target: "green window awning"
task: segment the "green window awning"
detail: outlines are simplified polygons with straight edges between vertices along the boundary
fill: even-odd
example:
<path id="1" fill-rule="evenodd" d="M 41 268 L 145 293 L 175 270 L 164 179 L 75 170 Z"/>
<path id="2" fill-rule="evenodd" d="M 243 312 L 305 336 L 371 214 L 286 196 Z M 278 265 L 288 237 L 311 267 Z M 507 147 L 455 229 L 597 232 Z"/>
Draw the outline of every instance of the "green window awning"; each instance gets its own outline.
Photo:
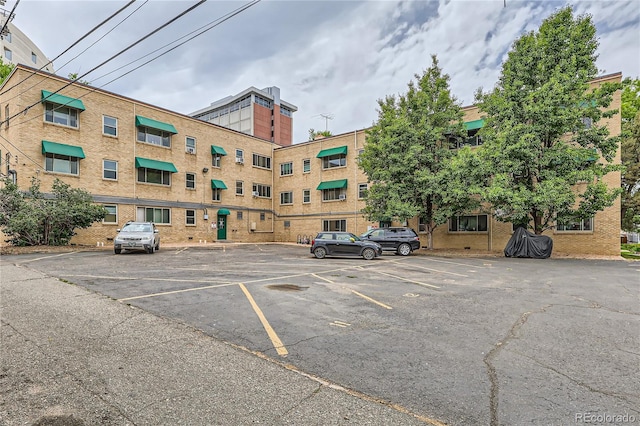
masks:
<path id="1" fill-rule="evenodd" d="M 338 180 L 322 182 L 318 185 L 317 190 L 336 189 L 347 188 L 347 184 L 348 180 L 346 179 L 341 179 L 343 180 Z"/>
<path id="2" fill-rule="evenodd" d="M 166 133 L 177 134 L 178 132 L 172 124 L 166 123 L 152 119 L 141 116 L 136 115 L 136 119 L 135 121 L 136 127 L 146 127 L 168 132 Z"/>
<path id="3" fill-rule="evenodd" d="M 317 158 L 322 158 L 330 156 L 341 155 L 346 155 L 347 153 L 347 146 L 343 146 L 339 147 L 322 150 L 320 151 L 316 157 Z"/>
<path id="4" fill-rule="evenodd" d="M 42 140 L 42 154 L 55 154 L 84 159 L 85 157 L 82 147 L 70 145 L 63 144 Z"/>
<path id="5" fill-rule="evenodd" d="M 226 156 L 227 154 L 225 150 L 221 147 L 213 145 L 211 145 L 211 154 L 213 155 L 217 155 Z"/>
<path id="6" fill-rule="evenodd" d="M 212 179 L 211 182 L 211 187 L 214 189 L 227 189 L 227 187 L 224 182 L 220 180 Z"/>
<path id="7" fill-rule="evenodd" d="M 166 171 L 173 173 L 175 173 L 178 171 L 174 164 L 169 162 L 166 162 L 139 157 L 135 157 L 135 168 L 145 168 Z"/>
<path id="8" fill-rule="evenodd" d="M 42 102 L 48 102 L 59 105 L 64 106 L 82 111 L 84 111 L 85 107 L 82 101 L 79 99 L 69 97 L 48 91 L 44 90 L 41 90 L 42 98 Z"/>
<path id="9" fill-rule="evenodd" d="M 230 215 L 230 211 L 227 209 L 222 208 L 224 209 L 218 209 L 217 214 L 219 216 L 223 216 Z"/>
<path id="10" fill-rule="evenodd" d="M 465 130 L 469 131 L 472 130 L 476 130 L 482 128 L 486 122 L 482 119 L 472 121 L 464 123 Z"/>

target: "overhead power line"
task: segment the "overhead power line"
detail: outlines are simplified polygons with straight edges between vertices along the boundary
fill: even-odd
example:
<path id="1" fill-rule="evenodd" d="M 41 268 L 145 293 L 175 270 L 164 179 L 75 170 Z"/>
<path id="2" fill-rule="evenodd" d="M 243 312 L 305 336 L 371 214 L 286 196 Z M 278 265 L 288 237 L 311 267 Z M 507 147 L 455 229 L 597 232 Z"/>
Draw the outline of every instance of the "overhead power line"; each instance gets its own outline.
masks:
<path id="1" fill-rule="evenodd" d="M 254 0 L 238 8 L 200 28 L 206 28 L 205 29 L 181 43 L 133 69 L 101 86 L 101 88 L 132 72 L 160 57 L 185 44 L 191 40 L 199 36 L 212 29 L 236 15 L 260 2 L 262 0 Z M 1 138 L 41 169 L 43 169 L 42 165 L 28 156 L 9 140 L 0 135 Z M 9 118 L 13 118 L 28 111 L 32 107 L 43 101 L 33 104 Z M 99 88 L 93 88 L 78 98 L 81 98 L 97 90 Z M 64 88 L 76 82 L 77 81 L 72 81 L 53 93 L 57 93 Z M 35 117 L 28 120 L 16 123 L 15 125 L 20 125 L 39 117 Z M 182 39 L 200 29 L 197 29 L 179 38 L 178 40 Z M 101 78 L 109 74 L 106 74 L 97 78 Z M 160 49 L 157 49 L 151 53 L 152 54 Z M 170 43 L 162 47 L 165 47 L 173 43 Z M 150 55 L 148 54 L 142 57 L 143 58 Z M 63 107 L 64 106 L 59 106 L 54 109 Z"/>
<path id="2" fill-rule="evenodd" d="M 8 16 L 5 20 L 1 29 L 0 30 L 0 37 L 3 37 L 5 34 L 5 30 L 7 30 L 8 23 L 12 20 L 14 16 L 14 12 L 21 0 L 17 0 L 11 11 Z"/>
<path id="3" fill-rule="evenodd" d="M 76 41 L 70 46 L 62 52 L 55 57 L 54 59 L 50 60 L 39 69 L 40 72 L 47 66 L 52 63 L 78 44 L 87 37 L 105 24 L 126 9 L 132 5 L 137 0 L 132 0 L 106 19 L 92 29 Z M 9 91 L 35 75 L 35 72 L 34 72 L 19 82 L 1 92 L 0 91 L 0 95 L 7 93 Z"/>
<path id="4" fill-rule="evenodd" d="M 205 0 L 201 0 L 175 17 L 171 19 L 154 30 L 111 57 L 80 76 L 78 76 L 76 80 L 80 80 L 86 76 L 129 50 L 177 20 L 201 5 L 207 1 Z M 24 113 L 34 106 L 35 106 L 47 99 L 43 99 L 28 106 L 14 115 L 5 118 L 5 120 L 9 120 L 18 116 Z M 70 85 L 74 84 L 75 80 L 68 81 L 69 82 L 50 94 L 48 97 L 51 97 Z"/>

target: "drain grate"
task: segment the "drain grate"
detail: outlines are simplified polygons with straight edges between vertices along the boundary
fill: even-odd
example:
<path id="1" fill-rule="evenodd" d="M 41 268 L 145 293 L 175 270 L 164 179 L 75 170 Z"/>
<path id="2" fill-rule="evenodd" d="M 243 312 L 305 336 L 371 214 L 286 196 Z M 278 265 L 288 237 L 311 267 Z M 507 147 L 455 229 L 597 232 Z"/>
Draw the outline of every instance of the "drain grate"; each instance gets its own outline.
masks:
<path id="1" fill-rule="evenodd" d="M 301 291 L 305 290 L 309 288 L 308 286 L 300 286 L 293 284 L 275 284 L 273 285 L 268 285 L 267 288 L 275 290 L 284 291 Z"/>

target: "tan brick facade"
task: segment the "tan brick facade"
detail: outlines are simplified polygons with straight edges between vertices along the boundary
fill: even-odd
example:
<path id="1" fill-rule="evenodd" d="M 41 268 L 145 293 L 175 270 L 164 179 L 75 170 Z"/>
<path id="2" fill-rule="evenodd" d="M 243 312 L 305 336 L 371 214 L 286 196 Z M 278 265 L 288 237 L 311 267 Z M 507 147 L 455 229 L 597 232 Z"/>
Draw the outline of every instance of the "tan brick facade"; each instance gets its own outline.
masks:
<path id="1" fill-rule="evenodd" d="M 69 83 L 66 79 L 18 66 L 4 84 L 3 89 L 11 87 L 36 71 L 38 84 L 32 78 L 0 96 L 2 118 L 6 119 L 6 105 L 11 115 L 31 106 L 25 113 L 12 119 L 0 129 L 2 157 L 9 153 L 11 157 L 10 168 L 16 171 L 18 186 L 27 188 L 33 175 L 42 181 L 41 189 L 48 193 L 55 178 L 90 192 L 99 204 L 117 207 L 117 223 L 96 224 L 87 230 L 79 230 L 72 243 L 89 245 L 111 245 L 117 229 L 129 220 L 135 220 L 141 209 L 159 209 L 170 214 L 170 223 L 158 223 L 163 242 L 210 242 L 225 238 L 230 241 L 261 242 L 293 242 L 312 237 L 328 225 L 359 234 L 378 224 L 367 221 L 360 213 L 365 204 L 359 196 L 360 185 L 367 185 L 367 178 L 357 166 L 358 153 L 364 148 L 366 134 L 363 130 L 288 146 L 282 146 L 180 114 L 88 86 L 74 84 L 61 90 L 61 95 L 82 100 L 86 109 L 78 114 L 78 128 L 45 122 L 41 90 L 56 91 Z M 619 254 L 620 205 L 618 200 L 616 205 L 596 215 L 593 232 L 552 233 L 556 253 Z M 511 235 L 511 224 L 497 222 L 490 216 L 488 231 L 476 233 L 450 233 L 446 224 L 434 231 L 435 248 L 471 248 L 501 251 Z M 79 163 L 79 173 L 75 175 L 45 171 L 45 156 L 42 151 L 42 140 L 83 148 L 85 156 Z M 173 125 L 178 133 L 171 135 L 171 148 L 137 141 L 136 115 Z M 139 183 L 136 157 L 174 164 L 178 172 L 170 174 L 170 185 Z M 336 163 L 326 163 L 318 154 L 334 147 L 345 151 L 344 160 L 338 158 Z M 103 116 L 117 119 L 117 137 L 103 134 Z M 117 179 L 105 179 L 103 169 L 104 160 L 117 161 Z M 317 189 L 319 185 L 345 180 L 347 187 L 326 191 Z M 213 200 L 212 179 L 223 182 L 228 189 L 219 190 L 220 200 Z M 465 122 L 481 118 L 476 107 L 466 107 Z M 613 135 L 620 133 L 620 115 L 607 121 Z M 604 179 L 612 186 L 620 186 L 620 173 L 612 173 Z M 263 118 L 260 108 L 270 117 L 271 110 L 253 104 L 257 124 Z M 227 153 L 216 164 L 211 146 L 222 148 Z M 196 139 L 195 153 L 187 152 L 186 137 Z M 195 177 L 194 188 L 187 188 L 187 172 Z M 270 168 L 253 166 L 254 153 L 262 167 L 270 160 Z M 612 108 L 620 108 L 620 97 L 617 92 Z M 619 74 L 595 82 L 621 80 Z M 187 225 L 187 213 L 193 214 L 196 223 Z M 418 231 L 418 220 L 413 218 L 408 224 Z M 259 185 L 259 195 L 253 195 L 254 185 Z M 277 114 L 282 122 L 291 118 Z M 335 199 L 323 200 L 323 194 Z M 619 151 L 614 162 L 620 163 Z M 303 170 L 307 159 L 309 170 Z M 222 233 L 220 219 L 225 226 Z"/>

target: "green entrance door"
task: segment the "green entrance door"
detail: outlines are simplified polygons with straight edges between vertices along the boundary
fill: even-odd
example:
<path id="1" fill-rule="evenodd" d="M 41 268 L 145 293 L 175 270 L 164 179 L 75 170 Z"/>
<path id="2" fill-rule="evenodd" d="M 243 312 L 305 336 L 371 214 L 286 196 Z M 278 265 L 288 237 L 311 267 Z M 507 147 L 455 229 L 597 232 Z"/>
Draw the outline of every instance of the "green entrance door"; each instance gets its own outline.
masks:
<path id="1" fill-rule="evenodd" d="M 220 240 L 226 240 L 227 238 L 227 231 L 226 227 L 227 221 L 227 216 L 218 214 L 217 219 L 217 239 Z"/>

